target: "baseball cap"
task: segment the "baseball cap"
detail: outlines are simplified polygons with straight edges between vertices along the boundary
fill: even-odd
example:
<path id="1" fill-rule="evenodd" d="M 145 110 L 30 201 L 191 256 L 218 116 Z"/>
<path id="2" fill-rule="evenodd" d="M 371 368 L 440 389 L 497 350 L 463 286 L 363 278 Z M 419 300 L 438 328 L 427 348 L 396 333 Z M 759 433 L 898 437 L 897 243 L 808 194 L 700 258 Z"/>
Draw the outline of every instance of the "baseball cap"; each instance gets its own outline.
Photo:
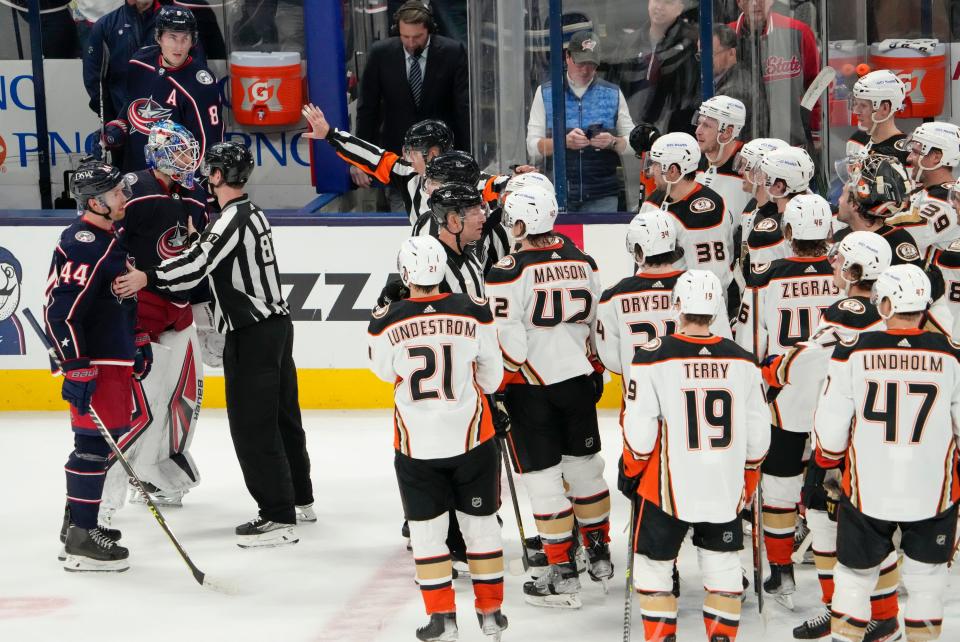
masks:
<path id="1" fill-rule="evenodd" d="M 599 65 L 600 61 L 599 54 L 599 40 L 592 31 L 582 31 L 574 34 L 569 41 L 568 50 L 572 56 L 574 62 L 578 64 L 588 63 L 593 63 Z"/>

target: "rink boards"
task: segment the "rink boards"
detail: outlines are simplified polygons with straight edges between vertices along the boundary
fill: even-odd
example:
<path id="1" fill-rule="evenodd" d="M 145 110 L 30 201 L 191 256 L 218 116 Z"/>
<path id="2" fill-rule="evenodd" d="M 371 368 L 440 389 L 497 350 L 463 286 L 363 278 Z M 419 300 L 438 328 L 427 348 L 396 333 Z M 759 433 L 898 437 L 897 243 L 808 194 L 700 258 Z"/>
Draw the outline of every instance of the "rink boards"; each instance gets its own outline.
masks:
<path id="1" fill-rule="evenodd" d="M 270 216 L 284 290 L 295 324 L 294 356 L 298 367 L 302 408 L 382 408 L 391 406 L 391 386 L 379 381 L 367 368 L 366 328 L 370 313 L 384 283 L 396 273 L 396 251 L 410 231 L 405 219 L 381 215 L 333 215 L 317 218 L 289 215 Z M 0 410 L 49 410 L 63 407 L 59 392 L 59 380 L 50 378 L 47 355 L 22 314 L 25 307 L 39 315 L 52 252 L 60 233 L 69 221 L 69 215 L 37 218 L 0 216 Z M 629 215 L 595 215 L 587 225 L 571 217 L 563 230 L 597 260 L 605 288 L 629 274 L 633 264 L 625 251 L 623 238 Z M 205 384 L 205 407 L 224 407 L 222 371 L 208 369 Z M 601 405 L 616 407 L 619 403 L 619 380 L 612 381 Z"/>

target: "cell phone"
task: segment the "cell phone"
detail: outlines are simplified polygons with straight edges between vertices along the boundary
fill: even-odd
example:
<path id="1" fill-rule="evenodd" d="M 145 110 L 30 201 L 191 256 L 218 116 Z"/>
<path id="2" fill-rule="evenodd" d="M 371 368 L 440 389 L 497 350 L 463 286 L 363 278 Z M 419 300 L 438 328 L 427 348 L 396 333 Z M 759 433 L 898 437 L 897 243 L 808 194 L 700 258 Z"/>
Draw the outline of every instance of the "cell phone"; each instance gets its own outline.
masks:
<path id="1" fill-rule="evenodd" d="M 603 131 L 603 127 L 602 123 L 594 123 L 589 125 L 585 131 L 585 135 L 587 139 L 591 139 Z"/>

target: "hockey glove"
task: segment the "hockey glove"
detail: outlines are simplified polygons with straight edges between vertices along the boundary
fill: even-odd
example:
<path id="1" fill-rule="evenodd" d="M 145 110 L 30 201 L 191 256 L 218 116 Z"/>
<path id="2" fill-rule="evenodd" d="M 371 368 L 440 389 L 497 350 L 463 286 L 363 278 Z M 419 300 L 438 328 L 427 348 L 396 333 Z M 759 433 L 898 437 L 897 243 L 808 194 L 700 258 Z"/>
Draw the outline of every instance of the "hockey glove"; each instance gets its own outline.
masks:
<path id="1" fill-rule="evenodd" d="M 404 286 L 401 280 L 397 279 L 396 280 L 388 281 L 382 290 L 377 302 L 377 307 L 383 307 L 393 302 L 401 300 L 409 297 L 410 293 L 408 288 Z"/>
<path id="2" fill-rule="evenodd" d="M 628 499 L 633 501 L 637 494 L 641 479 L 641 475 L 633 476 L 629 476 L 625 470 L 624 457 L 621 455 L 618 465 L 618 476 L 617 489 Z"/>
<path id="3" fill-rule="evenodd" d="M 135 379 L 142 380 L 148 376 L 152 366 L 153 354 L 150 339 L 150 335 L 146 333 L 138 333 L 134 340 L 136 348 L 135 358 L 134 356 L 133 374 Z"/>
<path id="4" fill-rule="evenodd" d="M 602 363 L 594 357 L 589 360 L 594 370 L 589 376 L 594 387 L 594 404 L 598 403 L 602 397 L 604 390 L 604 378 L 603 374 L 605 369 Z"/>
<path id="5" fill-rule="evenodd" d="M 492 416 L 492 421 L 496 436 L 501 437 L 505 437 L 510 430 L 511 424 L 510 417 L 505 406 L 505 395 L 502 393 L 496 393 L 490 396 L 490 404 Z"/>
<path id="6" fill-rule="evenodd" d="M 81 416 L 87 414 L 92 397 L 96 388 L 96 379 L 98 375 L 98 370 L 96 366 L 91 366 L 88 359 L 77 359 L 70 361 L 64 362 L 62 366 L 64 377 L 62 389 L 62 398 L 76 408 Z"/>
<path id="7" fill-rule="evenodd" d="M 125 143 L 128 129 L 127 123 L 122 120 L 113 120 L 104 125 L 102 138 L 104 146 L 110 150 L 118 149 L 123 147 Z"/>

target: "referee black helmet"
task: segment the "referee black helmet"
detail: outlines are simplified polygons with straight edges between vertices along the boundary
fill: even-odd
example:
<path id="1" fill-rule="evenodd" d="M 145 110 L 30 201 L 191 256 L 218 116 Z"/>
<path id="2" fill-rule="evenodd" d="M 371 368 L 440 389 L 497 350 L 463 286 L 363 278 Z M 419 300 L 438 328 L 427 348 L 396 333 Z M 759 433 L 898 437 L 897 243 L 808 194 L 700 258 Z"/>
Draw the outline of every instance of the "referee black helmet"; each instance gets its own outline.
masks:
<path id="1" fill-rule="evenodd" d="M 233 186 L 242 186 L 247 182 L 254 168 L 255 163 L 252 154 L 246 146 L 234 141 L 215 143 L 206 152 L 201 165 L 201 173 L 209 178 L 212 172 L 219 169 L 222 173 L 224 183 Z"/>
<path id="2" fill-rule="evenodd" d="M 480 177 L 480 172 L 478 164 L 470 154 L 457 150 L 451 150 L 433 158 L 426 164 L 425 178 L 430 179 L 442 184 L 454 182 L 470 185 L 476 185 Z"/>
<path id="3" fill-rule="evenodd" d="M 453 144 L 453 134 L 447 124 L 440 120 L 434 119 L 426 119 L 410 126 L 404 136 L 403 147 L 407 149 L 425 152 L 434 147 L 439 148 L 440 154 L 449 151 Z"/>

